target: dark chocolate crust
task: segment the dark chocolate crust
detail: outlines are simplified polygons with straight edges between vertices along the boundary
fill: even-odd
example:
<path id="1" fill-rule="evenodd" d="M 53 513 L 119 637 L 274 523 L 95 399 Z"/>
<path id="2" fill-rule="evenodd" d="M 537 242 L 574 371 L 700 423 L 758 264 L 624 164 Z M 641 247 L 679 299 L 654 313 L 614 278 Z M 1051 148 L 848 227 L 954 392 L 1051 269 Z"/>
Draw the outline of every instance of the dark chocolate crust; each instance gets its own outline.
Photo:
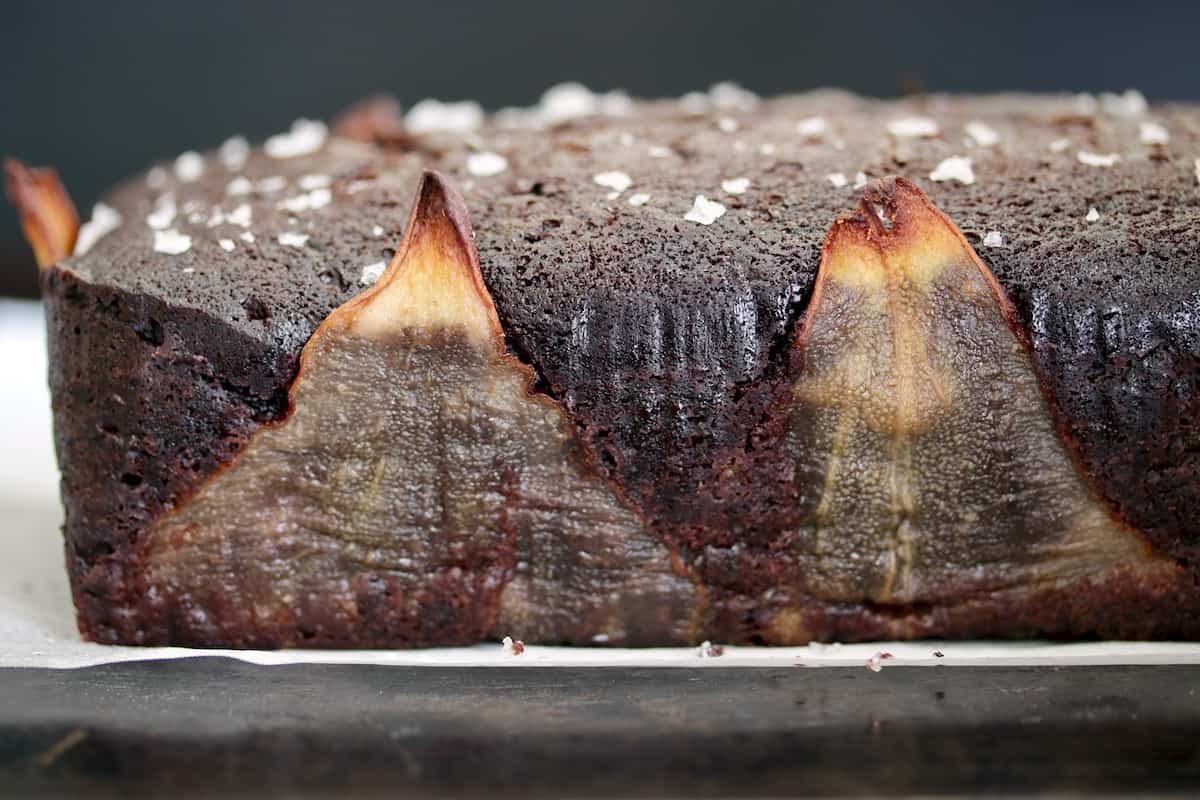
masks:
<path id="1" fill-rule="evenodd" d="M 1090 109 L 1069 97 L 926 98 L 885 104 L 835 92 L 821 92 L 694 114 L 673 100 L 636 105 L 627 116 L 588 116 L 536 130 L 512 129 L 491 118 L 474 134 L 425 133 L 391 150 L 335 137 L 314 154 L 279 160 L 255 150 L 246 166 L 231 172 L 213 155 L 199 180 L 150 188 L 139 177 L 109 199 L 125 225 L 45 275 L 57 446 L 63 476 L 68 562 L 84 635 L 101 642 L 144 642 L 143 620 L 127 612 L 139 532 L 239 450 L 259 424 L 282 415 L 301 349 L 322 319 L 358 292 L 361 268 L 392 256 L 421 168 L 434 165 L 462 189 L 474 225 L 484 281 L 495 302 L 509 350 L 534 369 L 537 389 L 562 404 L 592 464 L 683 557 L 712 541 L 727 546 L 777 526 L 791 514 L 781 410 L 803 367 L 793 343 L 813 290 L 822 239 L 834 218 L 856 203 L 856 192 L 825 177 L 900 173 L 912 177 L 964 232 L 1013 302 L 1064 440 L 1097 493 L 1159 553 L 1183 564 L 1192 583 L 1139 588 L 1135 579 L 1077 590 L 1049 589 L 1013 604 L 998 598 L 972 598 L 952 608 L 824 604 L 786 636 L 737 600 L 717 598 L 702 637 L 745 642 L 930 635 L 1200 636 L 1196 578 L 1200 571 L 1200 242 L 1195 235 L 1200 209 L 1193 160 L 1200 151 L 1200 112 L 1190 107 L 1158 107 L 1129 116 Z M 193 236 L 192 248 L 178 256 L 155 253 L 144 218 L 167 190 L 181 209 L 175 226 Z M 316 210 L 289 213 L 277 204 L 296 193 L 300 175 L 330 175 L 333 202 Z M 244 228 L 204 219 L 214 204 L 228 212 L 243 201 L 252 204 L 254 244 L 238 238 Z M 970 155 L 975 183 L 933 182 L 928 176 L 944 158 Z M 238 175 L 288 178 L 284 191 L 229 196 L 226 187 Z M 768 552 L 737 564 L 745 583 L 770 588 L 775 568 Z M 466 159 L 475 148 L 504 154 L 508 169 L 496 175 L 470 175 Z M 720 200 L 728 211 L 709 226 L 684 220 L 696 194 Z M 936 121 L 933 137 L 901 137 L 889 132 L 888 121 L 916 115 Z M 612 169 L 628 173 L 634 185 L 614 199 L 592 177 Z M 963 141 L 969 121 L 985 121 L 1000 140 L 987 148 Z M 1171 131 L 1169 144 L 1143 144 L 1138 125 L 1153 119 Z M 309 234 L 303 248 L 281 246 L 275 238 L 286 229 Z M 1122 156 L 1109 168 L 1082 163 L 1080 152 Z M 722 180 L 749 178 L 744 194 L 723 192 Z M 992 229 L 1003 233 L 1003 247 L 979 246 Z M 828 122 L 820 134 L 797 122 L 816 116 Z M 365 633 L 356 646 L 394 644 Z M 627 203 L 635 191 L 652 195 L 644 206 Z M 1084 221 L 1093 206 L 1102 220 Z"/>

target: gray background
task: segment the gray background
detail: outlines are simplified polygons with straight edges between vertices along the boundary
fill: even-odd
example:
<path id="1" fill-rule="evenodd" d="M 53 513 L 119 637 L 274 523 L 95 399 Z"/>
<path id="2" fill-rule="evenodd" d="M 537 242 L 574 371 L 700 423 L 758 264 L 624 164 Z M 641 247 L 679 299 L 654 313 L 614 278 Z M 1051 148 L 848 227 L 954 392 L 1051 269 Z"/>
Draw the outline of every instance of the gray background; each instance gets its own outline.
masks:
<path id="1" fill-rule="evenodd" d="M 84 217 L 102 190 L 154 159 L 215 145 L 236 131 L 260 139 L 303 115 L 327 117 L 357 98 L 377 90 L 391 91 L 406 107 L 422 97 L 475 98 L 488 107 L 532 103 L 549 84 L 577 79 L 598 90 L 622 87 L 637 95 L 676 95 L 730 78 L 764 94 L 834 84 L 879 97 L 924 90 L 979 91 L 1008 89 L 1101 91 L 1137 87 L 1152 99 L 1200 99 L 1200 3 L 896 2 L 825 0 L 821 3 L 610 0 L 599 2 L 355 2 L 344 0 L 160 2 L 59 2 L 4 0 L 0 7 L 0 153 L 57 167 Z M 33 294 L 35 271 L 10 207 L 0 203 L 0 294 Z"/>

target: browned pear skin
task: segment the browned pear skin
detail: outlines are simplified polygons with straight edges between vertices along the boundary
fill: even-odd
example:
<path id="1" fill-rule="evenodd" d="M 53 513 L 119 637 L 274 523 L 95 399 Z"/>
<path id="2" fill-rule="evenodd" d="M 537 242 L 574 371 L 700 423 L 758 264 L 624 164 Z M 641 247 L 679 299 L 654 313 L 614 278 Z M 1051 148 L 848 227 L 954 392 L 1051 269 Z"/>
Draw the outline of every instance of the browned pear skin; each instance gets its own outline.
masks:
<path id="1" fill-rule="evenodd" d="M 34 253 L 40 272 L 54 264 L 72 254 L 80 225 L 76 209 L 55 171 L 46 167 L 31 168 L 14 159 L 6 158 L 4 164 L 6 193 L 18 210 L 23 232 Z"/>

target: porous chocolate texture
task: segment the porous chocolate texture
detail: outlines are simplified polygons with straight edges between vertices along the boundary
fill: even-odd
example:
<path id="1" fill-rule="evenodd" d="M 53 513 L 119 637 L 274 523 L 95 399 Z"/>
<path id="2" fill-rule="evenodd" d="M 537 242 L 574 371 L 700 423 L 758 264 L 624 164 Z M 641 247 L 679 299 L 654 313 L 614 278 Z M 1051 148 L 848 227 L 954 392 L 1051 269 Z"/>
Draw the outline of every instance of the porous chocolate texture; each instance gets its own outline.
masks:
<path id="1" fill-rule="evenodd" d="M 428 129 L 363 137 L 395 147 L 331 137 L 301 148 L 295 135 L 238 159 L 236 146 L 203 156 L 203 174 L 165 165 L 118 188 L 107 201 L 122 217 L 122 226 L 44 273 L 57 446 L 63 478 L 68 566 L 85 636 L 107 642 L 171 641 L 174 629 L 153 629 L 145 602 L 145 533 L 236 457 L 262 424 L 285 419 L 301 351 L 319 325 L 391 261 L 422 169 L 434 166 L 462 191 L 474 227 L 482 275 L 511 355 L 534 371 L 533 390 L 563 409 L 586 473 L 599 477 L 670 553 L 671 568 L 698 592 L 696 617 L 686 633 L 658 637 L 764 641 L 932 635 L 1197 636 L 1200 481 L 1200 245 L 1194 233 L 1200 212 L 1194 159 L 1200 154 L 1200 113 L 1195 108 L 1086 103 L 1071 97 L 922 98 L 891 103 L 821 92 L 767 100 L 718 93 L 707 104 L 660 101 L 570 119 L 544 109 L 488 117 L 472 132 Z M 800 525 L 805 509 L 797 478 L 795 392 L 805 379 L 804 321 L 810 310 L 824 238 L 834 220 L 858 203 L 861 178 L 908 175 L 954 222 L 991 272 L 1044 399 L 1047 418 L 1083 484 L 1120 531 L 1171 567 L 1149 574 L 1127 558 L 1093 582 L 1045 581 L 1015 595 L 964 586 L 957 597 L 833 593 L 803 584 L 778 558 L 779 534 Z M 403 644 L 390 632 L 363 628 L 343 643 L 361 646 Z M 211 645 L 264 640 L 225 632 L 186 640 Z M 722 215 L 689 215 L 698 194 L 725 207 Z M 154 244 L 163 229 L 191 239 L 181 253 L 177 238 Z M 587 642 L 585 630 L 539 638 Z M 951 157 L 970 158 L 970 170 L 942 168 Z M 780 616 L 771 589 L 799 612 Z"/>

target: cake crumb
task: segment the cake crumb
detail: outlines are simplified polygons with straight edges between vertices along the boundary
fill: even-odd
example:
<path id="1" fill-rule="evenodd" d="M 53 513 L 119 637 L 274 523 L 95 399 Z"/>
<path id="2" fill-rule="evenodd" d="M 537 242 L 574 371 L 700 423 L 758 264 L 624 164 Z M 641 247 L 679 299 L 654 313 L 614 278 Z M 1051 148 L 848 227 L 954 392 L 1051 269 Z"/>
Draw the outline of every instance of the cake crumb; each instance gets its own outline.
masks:
<path id="1" fill-rule="evenodd" d="M 882 671 L 882 662 L 893 658 L 892 653 L 885 651 L 881 651 L 876 653 L 867 660 L 866 667 L 871 671 L 876 673 Z"/>
<path id="2" fill-rule="evenodd" d="M 182 182 L 193 182 L 203 175 L 205 168 L 204 159 L 200 154 L 194 151 L 187 151 L 178 156 L 174 163 L 174 171 L 178 179 Z"/>
<path id="3" fill-rule="evenodd" d="M 802 136 L 808 138 L 819 138 L 828 130 L 828 122 L 823 116 L 814 116 L 799 120 L 796 124 L 796 130 Z"/>
<path id="4" fill-rule="evenodd" d="M 159 253 L 171 255 L 177 255 L 188 251 L 191 247 L 192 241 L 190 236 L 183 234 L 173 229 L 158 230 L 154 231 L 154 250 Z"/>
<path id="5" fill-rule="evenodd" d="M 714 658 L 722 656 L 724 652 L 723 646 L 719 645 L 713 645 L 710 641 L 706 640 L 699 645 L 696 652 L 697 657 L 702 658 Z"/>
<path id="6" fill-rule="evenodd" d="M 927 138 L 936 137 L 941 131 L 936 121 L 926 117 L 908 117 L 890 120 L 887 124 L 888 132 L 898 138 Z"/>
<path id="7" fill-rule="evenodd" d="M 1112 167 L 1121 160 L 1121 156 L 1115 153 L 1099 154 L 1087 151 L 1078 151 L 1077 158 L 1079 162 L 1089 166 L 1100 167 Z"/>
<path id="8" fill-rule="evenodd" d="M 710 200 L 703 195 L 696 195 L 692 208 L 685 214 L 684 220 L 704 225 L 710 225 L 723 215 L 726 211 L 725 206 L 718 202 Z"/>
<path id="9" fill-rule="evenodd" d="M 502 173 L 508 169 L 507 159 L 502 155 L 489 151 L 470 154 L 467 158 L 466 167 L 469 174 L 478 177 L 491 177 Z"/>
<path id="10" fill-rule="evenodd" d="M 1140 123 L 1139 128 L 1139 139 L 1142 144 L 1151 145 L 1164 145 L 1168 143 L 1170 139 L 1169 131 L 1161 124 L 1151 121 L 1145 121 Z"/>
<path id="11" fill-rule="evenodd" d="M 750 180 L 745 177 L 740 177 L 729 179 L 722 181 L 721 187 L 724 192 L 733 195 L 740 195 L 745 193 L 748 189 L 750 185 Z"/>
<path id="12" fill-rule="evenodd" d="M 119 228 L 122 223 L 122 217 L 118 211 L 101 202 L 94 205 L 90 220 L 82 225 L 79 229 L 73 255 L 81 255 L 86 253 L 101 239 Z"/>
<path id="13" fill-rule="evenodd" d="M 525 646 L 522 640 L 514 640 L 509 636 L 505 636 L 502 642 L 502 647 L 505 654 L 509 656 L 521 656 L 525 651 Z"/>
<path id="14" fill-rule="evenodd" d="M 285 246 L 299 248 L 303 248 L 309 239 L 309 235 L 305 234 L 301 234 L 289 231 L 279 234 L 277 238 L 279 244 Z"/>
<path id="15" fill-rule="evenodd" d="M 221 238 L 223 239 L 219 239 L 218 243 L 222 250 L 228 252 L 232 252 L 235 248 L 235 244 L 233 240 L 225 238 Z"/>
<path id="16" fill-rule="evenodd" d="M 943 652 L 939 650 L 934 650 L 933 653 L 934 657 L 938 658 L 942 658 L 944 657 L 944 653 Z"/>
<path id="17" fill-rule="evenodd" d="M 626 173 L 619 171 L 607 171 L 593 175 L 593 180 L 596 184 L 609 189 L 619 194 L 629 188 L 633 183 L 632 178 Z"/>
<path id="18" fill-rule="evenodd" d="M 843 188 L 849 183 L 846 177 L 842 172 L 837 172 L 826 175 L 826 177 L 835 188 Z"/>
<path id="19" fill-rule="evenodd" d="M 277 159 L 287 159 L 314 153 L 324 145 L 328 135 L 327 127 L 323 122 L 301 118 L 293 122 L 289 131 L 269 137 L 264 144 L 264 151 L 269 157 Z"/>
<path id="20" fill-rule="evenodd" d="M 651 199 L 651 195 L 643 192 L 631 194 L 628 200 L 629 204 L 633 206 L 641 206 L 646 204 Z"/>
<path id="21" fill-rule="evenodd" d="M 372 285 L 381 277 L 386 268 L 387 264 L 385 261 L 379 261 L 362 267 L 359 283 L 365 285 Z"/>
<path id="22" fill-rule="evenodd" d="M 993 230 L 987 232 L 983 239 L 983 246 L 991 248 L 1003 247 L 1003 236 L 999 231 Z"/>
<path id="23" fill-rule="evenodd" d="M 1095 207 L 1091 207 L 1087 213 L 1084 220 L 1090 223 L 1094 222 L 1099 221 L 1101 215 Z"/>
<path id="24" fill-rule="evenodd" d="M 983 122 L 977 121 L 971 121 L 966 124 L 965 130 L 969 137 L 980 147 L 991 147 L 996 145 L 999 141 L 999 135 L 995 130 Z"/>
<path id="25" fill-rule="evenodd" d="M 228 171 L 235 172 L 243 167 L 248 158 L 250 150 L 249 142 L 242 135 L 235 135 L 223 142 L 218 151 L 219 158 Z"/>
<path id="26" fill-rule="evenodd" d="M 972 159 L 968 157 L 952 156 L 939 163 L 929 176 L 932 181 L 939 182 L 953 180 L 969 185 L 975 183 L 975 177 L 972 167 Z"/>

